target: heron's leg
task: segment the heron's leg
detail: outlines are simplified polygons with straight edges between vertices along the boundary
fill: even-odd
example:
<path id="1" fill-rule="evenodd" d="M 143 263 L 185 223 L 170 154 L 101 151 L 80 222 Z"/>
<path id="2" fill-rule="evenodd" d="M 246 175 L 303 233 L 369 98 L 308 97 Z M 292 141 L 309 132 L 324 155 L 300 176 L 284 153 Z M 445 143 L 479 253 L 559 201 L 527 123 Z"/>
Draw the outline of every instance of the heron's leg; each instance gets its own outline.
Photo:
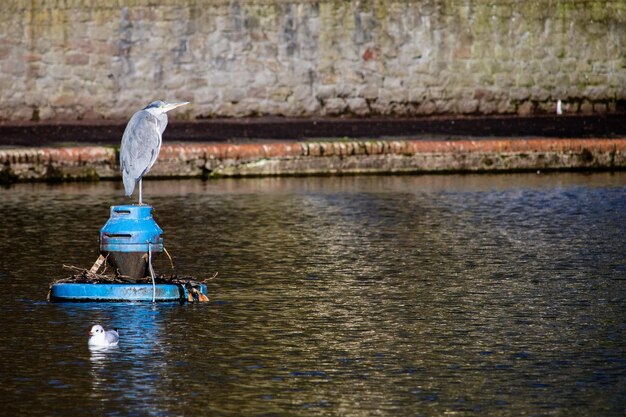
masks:
<path id="1" fill-rule="evenodd" d="M 140 178 L 139 181 L 139 205 L 142 205 L 142 178 Z"/>

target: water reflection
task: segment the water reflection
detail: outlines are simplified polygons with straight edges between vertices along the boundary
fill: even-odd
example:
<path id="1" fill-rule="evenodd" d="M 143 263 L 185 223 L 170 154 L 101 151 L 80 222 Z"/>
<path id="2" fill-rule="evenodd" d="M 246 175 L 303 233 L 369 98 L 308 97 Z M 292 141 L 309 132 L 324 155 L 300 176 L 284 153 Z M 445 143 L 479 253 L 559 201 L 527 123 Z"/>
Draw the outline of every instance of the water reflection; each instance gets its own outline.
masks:
<path id="1" fill-rule="evenodd" d="M 107 386 L 108 379 L 103 376 L 109 372 L 114 363 L 114 359 L 113 355 L 119 354 L 119 347 L 97 347 L 89 346 L 91 367 L 92 385 L 90 396 L 93 400 L 93 404 L 100 404 L 102 399 L 107 397 L 107 395 L 112 387 Z M 104 407 L 100 410 L 104 413 Z"/>
<path id="2" fill-rule="evenodd" d="M 120 341 L 118 346 L 110 348 L 98 348 L 90 347 L 90 357 L 92 382 L 91 397 L 96 401 L 106 400 L 119 403 L 120 407 L 129 402 L 133 405 L 132 410 L 124 410 L 126 414 L 130 411 L 143 415 L 163 415 L 161 405 L 150 396 L 156 385 L 166 384 L 169 379 L 163 348 L 165 344 L 162 338 L 163 326 L 162 327 L 163 313 L 156 305 L 139 305 L 125 304 L 111 310 L 109 315 L 111 327 L 117 328 L 120 334 Z"/>
<path id="3" fill-rule="evenodd" d="M 0 393 L 14 415 L 33 415 L 38 408 L 64 415 L 372 415 L 566 415 L 621 415 L 624 408 L 626 271 L 625 246 L 626 174 L 562 175 L 368 177 L 149 182 L 145 189 L 180 272 L 202 276 L 220 275 L 208 284 L 212 302 L 205 305 L 96 304 L 48 304 L 43 301 L 50 278 L 66 274 L 59 264 L 90 265 L 96 256 L 97 232 L 107 218 L 110 204 L 120 204 L 121 185 L 112 183 L 64 185 L 19 185 L 0 192 L 0 308 L 5 318 L 0 347 Z M 87 331 L 95 323 L 120 329 L 120 348 L 93 352 L 87 348 Z M 31 360 L 23 361 L 22 348 L 29 345 Z"/>

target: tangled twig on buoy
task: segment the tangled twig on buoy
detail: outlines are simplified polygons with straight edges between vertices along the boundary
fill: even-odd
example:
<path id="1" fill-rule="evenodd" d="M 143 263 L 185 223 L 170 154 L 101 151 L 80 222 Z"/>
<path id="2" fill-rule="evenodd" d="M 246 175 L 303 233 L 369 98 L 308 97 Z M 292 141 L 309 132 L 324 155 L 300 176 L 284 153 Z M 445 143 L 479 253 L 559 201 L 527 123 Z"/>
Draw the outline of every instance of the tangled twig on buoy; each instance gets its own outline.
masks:
<path id="1" fill-rule="evenodd" d="M 123 284 L 128 283 L 128 277 L 120 275 L 108 275 L 91 272 L 94 270 L 93 266 L 90 270 L 70 265 L 63 265 L 63 268 L 74 272 L 70 277 L 58 279 L 49 284 L 51 289 L 54 284 L 65 283 L 79 283 L 102 284 Z M 211 280 L 218 276 L 217 271 L 213 276 L 202 280 L 198 280 L 194 277 L 190 276 L 180 276 L 173 274 L 167 275 L 163 274 L 159 275 L 155 275 L 155 282 L 159 284 L 174 284 L 185 288 L 189 302 L 208 302 L 209 298 L 202 292 L 200 288 L 206 281 Z M 132 281 L 135 283 L 151 283 L 151 277 L 144 277 L 144 278 Z M 50 295 L 50 291 L 48 293 L 48 302 Z"/>
<path id="2" fill-rule="evenodd" d="M 215 274 L 211 277 L 206 278 L 203 280 L 199 282 L 204 283 L 205 283 L 210 280 L 212 280 L 216 278 L 218 276 L 219 272 L 215 272 Z"/>
<path id="3" fill-rule="evenodd" d="M 100 274 L 91 270 L 86 270 L 86 269 L 69 265 L 63 265 L 64 269 L 75 271 L 70 277 L 57 280 L 55 283 L 125 283 L 124 276 L 119 276 Z"/>
<path id="4" fill-rule="evenodd" d="M 175 270 L 175 269 L 173 261 L 171 256 L 165 247 L 164 245 L 163 248 L 163 249 L 168 258 L 169 259 L 172 272 L 173 274 Z"/>

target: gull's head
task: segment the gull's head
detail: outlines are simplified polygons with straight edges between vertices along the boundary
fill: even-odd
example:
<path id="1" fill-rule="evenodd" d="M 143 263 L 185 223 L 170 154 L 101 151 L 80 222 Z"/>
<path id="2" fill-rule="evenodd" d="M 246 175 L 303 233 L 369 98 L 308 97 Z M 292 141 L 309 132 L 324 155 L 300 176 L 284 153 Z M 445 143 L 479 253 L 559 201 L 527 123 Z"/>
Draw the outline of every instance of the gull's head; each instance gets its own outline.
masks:
<path id="1" fill-rule="evenodd" d="M 181 106 L 189 104 L 191 102 L 167 102 L 162 100 L 158 100 L 151 103 L 143 109 L 155 115 L 159 115 L 167 112 Z"/>
<path id="2" fill-rule="evenodd" d="M 96 336 L 101 334 L 104 335 L 105 331 L 103 327 L 100 325 L 93 325 L 89 333 L 90 336 Z"/>

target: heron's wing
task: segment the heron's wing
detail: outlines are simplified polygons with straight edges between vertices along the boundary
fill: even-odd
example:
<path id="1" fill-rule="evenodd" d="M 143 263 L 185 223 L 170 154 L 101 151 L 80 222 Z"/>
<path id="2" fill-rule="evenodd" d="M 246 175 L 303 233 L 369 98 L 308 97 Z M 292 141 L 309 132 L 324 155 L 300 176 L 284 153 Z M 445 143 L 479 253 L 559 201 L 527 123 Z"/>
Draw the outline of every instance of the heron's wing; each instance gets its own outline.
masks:
<path id="1" fill-rule="evenodd" d="M 151 167 L 157 159 L 161 144 L 161 136 L 156 117 L 146 111 L 142 110 L 134 114 L 128 123 L 124 132 L 120 149 L 120 166 L 123 177 L 126 195 L 131 195 L 134 189 L 135 184 Z"/>

